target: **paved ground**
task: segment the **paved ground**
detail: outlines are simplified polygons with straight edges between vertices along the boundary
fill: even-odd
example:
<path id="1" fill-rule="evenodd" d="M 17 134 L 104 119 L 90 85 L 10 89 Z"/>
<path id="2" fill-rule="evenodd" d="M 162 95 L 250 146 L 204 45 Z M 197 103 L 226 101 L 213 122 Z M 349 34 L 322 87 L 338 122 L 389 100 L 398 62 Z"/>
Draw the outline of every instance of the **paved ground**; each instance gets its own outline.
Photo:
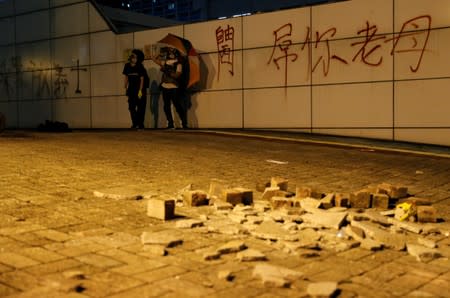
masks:
<path id="1" fill-rule="evenodd" d="M 273 140 L 200 133 L 193 131 L 81 131 L 62 134 L 9 131 L 0 134 L 0 287 L 0 296 L 25 297 L 244 297 L 304 297 L 311 282 L 336 281 L 340 290 L 334 295 L 341 297 L 450 297 L 450 238 L 445 233 L 426 236 L 436 242 L 443 257 L 421 263 L 404 251 L 386 249 L 374 252 L 358 247 L 337 250 L 331 249 L 318 250 L 314 255 L 296 255 L 282 249 L 275 243 L 240 233 L 211 232 L 209 224 L 223 221 L 211 207 L 189 208 L 177 206 L 177 213 L 183 217 L 206 218 L 199 215 L 210 214 L 205 227 L 183 230 L 175 228 L 176 220 L 161 222 L 146 215 L 146 200 L 130 199 L 123 195 L 140 193 L 155 196 L 175 196 L 190 183 L 194 189 L 208 190 L 211 179 L 218 178 L 233 186 L 255 189 L 257 183 L 264 182 L 275 176 L 289 178 L 290 188 L 295 189 L 295 185 L 310 185 L 323 192 L 350 192 L 384 182 L 407 185 L 410 194 L 431 199 L 443 222 L 438 224 L 448 229 L 450 218 L 450 158 L 427 156 L 358 148 L 349 148 Z M 224 255 L 219 260 L 205 261 L 202 255 L 234 239 L 240 239 L 250 248 L 263 252 L 269 258 L 265 263 L 281 266 L 303 273 L 303 277 L 294 280 L 289 288 L 264 286 L 258 277 L 252 275 L 255 265 L 263 262 L 238 262 L 235 254 Z M 158 232 L 168 235 L 178 234 L 184 244 L 168 249 L 168 256 L 159 255 L 141 243 L 140 236 L 143 232 Z M 231 270 L 235 276 L 231 282 L 217 277 L 220 270 Z M 99 197 L 94 195 L 94 191 L 104 194 L 116 194 L 120 196 Z"/>

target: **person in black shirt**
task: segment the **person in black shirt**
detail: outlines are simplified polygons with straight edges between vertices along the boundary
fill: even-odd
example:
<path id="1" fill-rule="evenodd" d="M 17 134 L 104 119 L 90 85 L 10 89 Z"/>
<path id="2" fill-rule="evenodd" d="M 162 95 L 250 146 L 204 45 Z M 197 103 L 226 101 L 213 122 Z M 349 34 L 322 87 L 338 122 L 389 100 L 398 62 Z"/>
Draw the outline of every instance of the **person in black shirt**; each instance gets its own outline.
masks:
<path id="1" fill-rule="evenodd" d="M 126 94 L 128 97 L 128 106 L 130 113 L 132 124 L 131 128 L 137 128 L 144 129 L 144 123 L 146 104 L 146 93 L 145 78 L 147 77 L 147 73 L 142 63 L 144 59 L 143 51 L 133 50 L 129 58 L 129 62 L 125 64 L 123 71 Z"/>

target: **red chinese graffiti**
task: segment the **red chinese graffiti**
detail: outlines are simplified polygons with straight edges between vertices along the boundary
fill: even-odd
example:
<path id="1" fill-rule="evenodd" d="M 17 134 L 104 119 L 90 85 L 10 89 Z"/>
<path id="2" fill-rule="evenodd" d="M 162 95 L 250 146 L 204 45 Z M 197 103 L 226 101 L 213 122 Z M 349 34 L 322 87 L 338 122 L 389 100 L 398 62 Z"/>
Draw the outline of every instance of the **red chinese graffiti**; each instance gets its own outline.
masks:
<path id="1" fill-rule="evenodd" d="M 366 28 L 362 29 L 357 32 L 358 35 L 364 34 L 365 39 L 360 42 L 355 42 L 351 44 L 352 47 L 358 45 L 362 45 L 359 50 L 352 59 L 353 63 L 359 56 L 361 61 L 365 64 L 372 66 L 377 66 L 382 63 L 383 57 L 378 57 L 379 59 L 375 61 L 369 61 L 369 57 L 377 50 L 382 46 L 378 43 L 372 46 L 370 45 L 378 41 L 385 39 L 385 36 L 379 36 L 375 37 L 378 29 L 376 25 L 370 25 L 369 22 L 366 22 Z"/>
<path id="2" fill-rule="evenodd" d="M 390 55 L 394 55 L 394 53 L 405 53 L 414 52 L 419 54 L 417 62 L 414 66 L 410 66 L 410 70 L 414 73 L 418 71 L 421 65 L 422 61 L 428 42 L 430 34 L 432 18 L 428 15 L 422 15 L 417 17 L 416 17 L 409 20 L 404 23 L 399 33 L 391 39 L 387 39 L 386 42 L 393 40 L 394 42 L 392 50 Z M 420 46 L 419 37 L 422 37 L 421 44 Z M 406 44 L 409 39 L 410 44 L 408 45 Z M 406 32 L 410 29 L 414 31 Z M 401 44 L 399 43 L 405 41 Z"/>
<path id="3" fill-rule="evenodd" d="M 220 75 L 220 66 L 223 64 L 229 65 L 229 72 L 233 77 L 234 73 L 234 27 L 227 25 L 227 27 L 223 29 L 220 25 L 216 30 L 216 41 L 218 52 L 218 74 L 217 78 L 219 81 Z"/>
<path id="4" fill-rule="evenodd" d="M 268 65 L 272 62 L 275 64 L 278 70 L 280 69 L 279 61 L 282 60 L 284 61 L 285 81 L 285 86 L 287 85 L 288 63 L 288 58 L 291 57 L 291 62 L 297 61 L 298 55 L 294 53 L 289 53 L 289 49 L 292 44 L 292 40 L 290 38 L 292 34 L 292 24 L 288 23 L 273 31 L 274 39 L 274 43 L 272 53 L 267 63 Z M 278 56 L 275 56 L 276 51 Z"/>
<path id="5" fill-rule="evenodd" d="M 380 66 L 383 61 L 383 57 L 380 53 L 381 48 L 387 43 L 392 41 L 393 43 L 390 54 L 418 53 L 417 62 L 410 66 L 410 71 L 414 73 L 418 71 L 421 65 L 424 55 L 426 51 L 430 34 L 432 18 L 428 15 L 421 15 L 404 22 L 400 31 L 391 38 L 387 38 L 387 36 L 377 34 L 378 28 L 375 24 L 371 24 L 367 21 L 364 28 L 357 31 L 358 36 L 364 37 L 363 40 L 351 43 L 351 47 L 355 47 L 358 49 L 351 59 L 351 62 L 361 62 L 366 65 L 374 67 Z M 333 61 L 348 65 L 348 59 L 340 56 L 333 50 L 330 40 L 337 34 L 337 28 L 332 27 L 322 32 L 316 31 L 313 40 L 313 31 L 307 26 L 306 36 L 301 47 L 301 53 L 308 45 L 309 66 L 307 71 L 313 73 L 320 67 L 324 76 L 328 76 Z M 292 40 L 293 25 L 290 22 L 273 31 L 274 39 L 274 43 L 270 57 L 267 64 L 274 63 L 279 71 L 280 67 L 279 60 L 284 61 L 284 77 L 285 85 L 287 84 L 288 64 L 296 61 L 299 57 L 297 53 L 290 51 L 290 47 L 294 44 Z M 312 48 L 314 47 L 316 55 L 312 58 Z"/>

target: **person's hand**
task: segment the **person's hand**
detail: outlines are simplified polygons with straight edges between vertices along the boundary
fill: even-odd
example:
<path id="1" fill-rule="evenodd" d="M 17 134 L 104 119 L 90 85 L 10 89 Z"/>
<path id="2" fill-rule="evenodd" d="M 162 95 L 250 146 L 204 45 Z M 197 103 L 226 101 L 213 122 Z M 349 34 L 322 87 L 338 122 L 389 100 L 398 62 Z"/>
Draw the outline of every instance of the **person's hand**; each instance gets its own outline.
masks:
<path id="1" fill-rule="evenodd" d="M 140 89 L 138 92 L 138 98 L 141 99 L 143 95 L 142 91 Z"/>

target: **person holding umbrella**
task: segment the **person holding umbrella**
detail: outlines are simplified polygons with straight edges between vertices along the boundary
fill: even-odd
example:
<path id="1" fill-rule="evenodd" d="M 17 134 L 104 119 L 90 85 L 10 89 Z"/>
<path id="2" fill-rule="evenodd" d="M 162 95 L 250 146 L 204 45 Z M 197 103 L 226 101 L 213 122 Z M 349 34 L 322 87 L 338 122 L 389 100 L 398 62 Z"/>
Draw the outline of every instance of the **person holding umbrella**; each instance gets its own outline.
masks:
<path id="1" fill-rule="evenodd" d="M 160 66 L 160 70 L 162 71 L 161 87 L 163 99 L 163 107 L 166 117 L 168 123 L 167 126 L 168 129 L 175 129 L 171 108 L 172 102 L 182 123 L 182 127 L 186 129 L 188 128 L 187 121 L 187 109 L 184 98 L 185 87 L 182 81 L 183 73 L 183 58 L 177 49 L 170 47 L 165 47 L 160 50 L 166 55 L 165 59 L 160 58 L 161 55 L 150 58 Z"/>
<path id="2" fill-rule="evenodd" d="M 146 104 L 146 90 L 148 87 L 148 76 L 145 67 L 143 66 L 144 54 L 141 50 L 134 49 L 129 58 L 129 62 L 125 64 L 123 71 L 126 94 L 128 97 L 128 106 L 132 123 L 131 128 L 135 128 L 144 129 L 144 123 Z"/>

